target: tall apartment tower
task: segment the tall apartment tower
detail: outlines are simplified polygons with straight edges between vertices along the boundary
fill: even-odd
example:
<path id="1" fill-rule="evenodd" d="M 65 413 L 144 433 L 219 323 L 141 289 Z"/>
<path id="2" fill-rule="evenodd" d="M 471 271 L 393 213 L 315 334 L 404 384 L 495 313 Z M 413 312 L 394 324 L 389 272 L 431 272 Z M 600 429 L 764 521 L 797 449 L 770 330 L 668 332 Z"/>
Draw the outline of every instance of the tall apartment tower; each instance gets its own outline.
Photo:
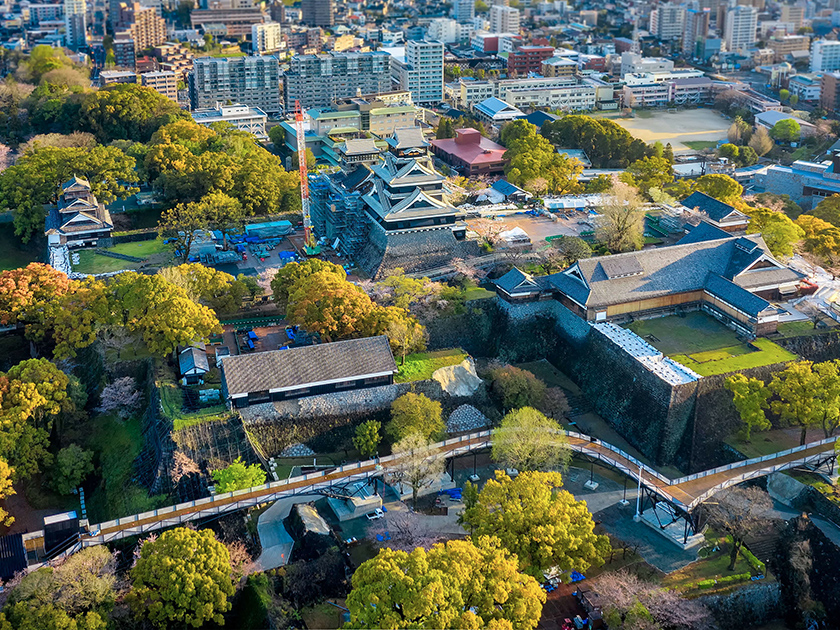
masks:
<path id="1" fill-rule="evenodd" d="M 669 40 L 682 39 L 686 12 L 684 7 L 668 3 L 659 5 L 650 12 L 650 31 L 657 39 L 665 41 Z"/>
<path id="2" fill-rule="evenodd" d="M 443 101 L 443 77 L 444 43 L 436 41 L 412 41 L 406 42 L 404 56 L 394 55 L 391 59 L 391 70 L 393 79 L 400 85 L 400 89 L 410 91 L 414 102 L 421 105 L 432 105 Z"/>
<path id="3" fill-rule="evenodd" d="M 711 11 L 708 7 L 704 9 L 690 9 L 686 11 L 684 27 L 682 39 L 682 51 L 684 55 L 695 56 L 697 42 L 706 40 L 708 36 L 711 18 Z"/>
<path id="4" fill-rule="evenodd" d="M 295 101 L 299 101 L 304 109 L 329 107 L 337 99 L 355 96 L 360 93 L 365 94 L 374 94 L 391 91 L 390 56 L 385 52 L 345 52 L 313 55 L 296 55 L 291 58 L 289 71 L 285 73 L 284 83 L 286 107 L 289 111 L 294 105 Z"/>
<path id="5" fill-rule="evenodd" d="M 452 15 L 453 19 L 460 23 L 466 23 L 471 22 L 475 17 L 475 2 L 472 0 L 454 0 Z"/>
<path id="6" fill-rule="evenodd" d="M 200 57 L 193 60 L 193 70 L 189 75 L 189 88 L 191 109 L 203 109 L 216 107 L 217 103 L 232 102 L 259 108 L 268 114 L 281 112 L 279 62 L 275 56 L 249 56 L 229 58 Z"/>
<path id="7" fill-rule="evenodd" d="M 490 33 L 508 33 L 519 34 L 520 26 L 520 13 L 518 9 L 505 6 L 494 5 L 490 7 Z"/>
<path id="8" fill-rule="evenodd" d="M 252 48 L 253 54 L 259 55 L 270 54 L 279 51 L 281 47 L 282 41 L 281 25 L 276 22 L 269 22 L 252 25 Z"/>
<path id="9" fill-rule="evenodd" d="M 134 41 L 135 53 L 151 48 L 165 42 L 167 37 L 166 25 L 164 19 L 158 16 L 155 8 L 142 6 L 139 2 L 135 2 L 129 6 L 121 5 L 120 16 L 120 23 L 127 26 L 127 33 L 119 34 Z"/>
<path id="10" fill-rule="evenodd" d="M 726 13 L 724 31 L 724 41 L 729 52 L 746 51 L 756 43 L 757 11 L 754 7 L 739 5 L 728 9 Z"/>
<path id="11" fill-rule="evenodd" d="M 784 23 L 789 23 L 793 24 L 795 29 L 801 28 L 805 15 L 805 8 L 802 6 L 795 6 L 787 4 L 783 4 L 781 7 L 780 21 Z"/>
<path id="12" fill-rule="evenodd" d="M 303 23 L 310 26 L 327 27 L 332 27 L 334 24 L 335 7 L 334 0 L 302 0 L 302 19 Z"/>
<path id="13" fill-rule="evenodd" d="M 811 63 L 810 68 L 811 72 L 835 72 L 840 70 L 840 41 L 824 40 L 814 40 L 811 45 Z"/>
<path id="14" fill-rule="evenodd" d="M 64 0 L 65 37 L 67 47 L 74 51 L 86 45 L 86 33 L 87 29 L 86 16 L 87 11 L 86 0 Z"/>

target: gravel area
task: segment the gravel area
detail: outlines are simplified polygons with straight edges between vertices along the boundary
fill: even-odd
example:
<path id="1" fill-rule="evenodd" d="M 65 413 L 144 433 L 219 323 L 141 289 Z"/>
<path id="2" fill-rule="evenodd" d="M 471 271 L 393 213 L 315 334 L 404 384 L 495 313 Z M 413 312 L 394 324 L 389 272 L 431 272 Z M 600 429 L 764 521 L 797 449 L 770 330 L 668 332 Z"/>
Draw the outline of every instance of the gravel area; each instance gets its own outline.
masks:
<path id="1" fill-rule="evenodd" d="M 477 409 L 471 405 L 464 404 L 458 407 L 451 413 L 446 424 L 446 429 L 448 433 L 455 433 L 478 430 L 489 426 L 489 419 Z"/>
<path id="2" fill-rule="evenodd" d="M 314 456 L 315 452 L 310 448 L 304 444 L 296 443 L 288 446 L 280 453 L 279 457 L 303 457 Z"/>

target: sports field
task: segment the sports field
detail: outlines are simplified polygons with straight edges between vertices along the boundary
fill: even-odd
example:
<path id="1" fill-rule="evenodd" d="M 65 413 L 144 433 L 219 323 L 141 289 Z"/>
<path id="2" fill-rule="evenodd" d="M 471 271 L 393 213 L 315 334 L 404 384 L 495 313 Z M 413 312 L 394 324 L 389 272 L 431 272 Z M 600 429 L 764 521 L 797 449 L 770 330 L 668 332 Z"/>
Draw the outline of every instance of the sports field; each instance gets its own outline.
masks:
<path id="1" fill-rule="evenodd" d="M 644 112 L 644 116 L 638 115 L 634 118 L 615 118 L 614 121 L 623 127 L 633 135 L 647 143 L 659 141 L 665 144 L 670 142 L 674 151 L 688 151 L 693 149 L 685 142 L 715 142 L 725 138 L 731 122 L 713 109 L 694 109 L 670 113 L 666 110 Z"/>

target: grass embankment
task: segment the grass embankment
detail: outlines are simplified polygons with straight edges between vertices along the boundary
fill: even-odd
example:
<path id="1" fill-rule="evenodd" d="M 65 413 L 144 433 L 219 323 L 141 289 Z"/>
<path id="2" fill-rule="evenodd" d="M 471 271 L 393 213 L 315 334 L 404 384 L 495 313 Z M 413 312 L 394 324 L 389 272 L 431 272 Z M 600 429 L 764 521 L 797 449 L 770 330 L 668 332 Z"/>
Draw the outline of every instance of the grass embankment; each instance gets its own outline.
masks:
<path id="1" fill-rule="evenodd" d="M 44 260 L 43 256 L 43 252 L 32 243 L 26 246 L 21 243 L 19 237 L 15 236 L 13 225 L 9 223 L 0 224 L 0 271 L 9 270 L 27 266 L 30 262 L 39 262 Z"/>
<path id="2" fill-rule="evenodd" d="M 185 413 L 183 409 L 184 405 L 184 393 L 175 378 L 174 374 L 168 366 L 159 363 L 157 370 L 157 377 L 156 384 L 159 390 L 162 413 L 172 423 L 174 431 L 206 423 L 224 420 L 229 415 L 224 404 L 215 405 L 200 409 L 196 411 Z"/>
<path id="3" fill-rule="evenodd" d="M 707 149 L 712 149 L 716 148 L 718 141 L 684 141 L 681 143 L 693 150 L 697 151 L 701 151 Z"/>
<path id="4" fill-rule="evenodd" d="M 672 355 L 672 359 L 693 370 L 702 376 L 709 376 L 729 373 L 768 365 L 796 360 L 797 356 L 767 339 L 757 339 L 751 344 L 759 350 L 754 350 L 744 344 L 690 355 Z"/>
<path id="5" fill-rule="evenodd" d="M 394 380 L 398 383 L 429 379 L 434 371 L 440 368 L 458 364 L 467 358 L 467 354 L 462 349 L 450 349 L 430 352 L 412 354 L 407 356 L 404 365 L 398 365 L 399 371 Z"/>
<path id="6" fill-rule="evenodd" d="M 132 270 L 136 269 L 153 256 L 167 253 L 171 249 L 160 240 L 155 240 L 121 243 L 105 250 L 111 252 L 140 258 L 144 262 L 135 262 L 107 256 L 98 253 L 94 250 L 88 249 L 71 252 L 71 260 L 74 255 L 79 255 L 79 263 L 72 265 L 73 271 L 80 273 L 99 274 L 123 270 Z"/>

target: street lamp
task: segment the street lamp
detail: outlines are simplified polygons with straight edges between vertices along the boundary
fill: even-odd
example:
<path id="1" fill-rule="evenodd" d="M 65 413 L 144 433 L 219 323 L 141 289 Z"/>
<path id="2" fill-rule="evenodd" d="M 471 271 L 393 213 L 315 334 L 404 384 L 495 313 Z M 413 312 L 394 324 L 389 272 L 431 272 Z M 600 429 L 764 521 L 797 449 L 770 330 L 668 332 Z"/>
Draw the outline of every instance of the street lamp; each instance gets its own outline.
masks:
<path id="1" fill-rule="evenodd" d="M 634 522 L 639 522 L 641 519 L 641 514 L 640 510 L 641 504 L 641 498 L 642 476 L 642 464 L 640 461 L 639 468 L 639 477 L 638 482 L 637 495 L 636 512 L 633 518 Z"/>

